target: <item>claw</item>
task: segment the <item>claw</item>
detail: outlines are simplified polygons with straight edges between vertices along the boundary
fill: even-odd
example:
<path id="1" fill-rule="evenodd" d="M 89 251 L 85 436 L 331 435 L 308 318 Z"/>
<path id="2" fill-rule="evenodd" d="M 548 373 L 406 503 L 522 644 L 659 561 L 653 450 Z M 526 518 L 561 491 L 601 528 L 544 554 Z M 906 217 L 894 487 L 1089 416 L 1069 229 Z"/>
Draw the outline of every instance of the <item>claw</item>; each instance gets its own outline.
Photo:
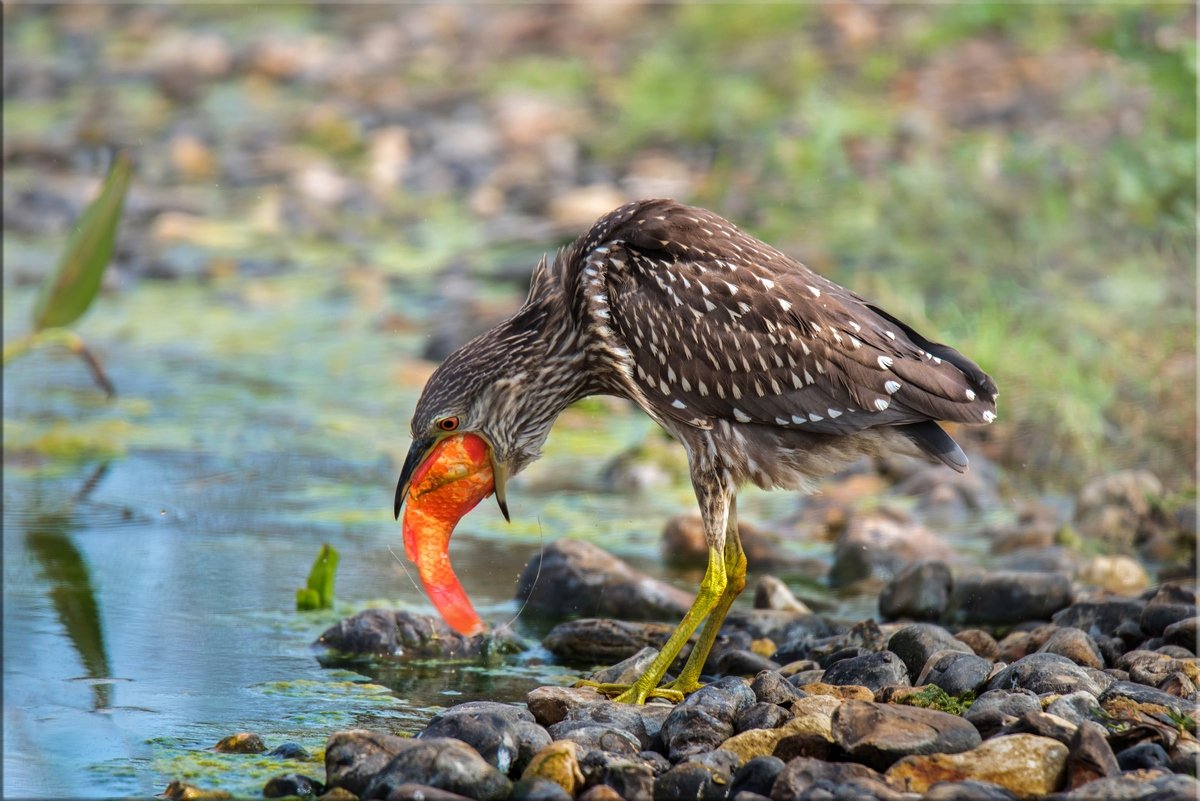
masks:
<path id="1" fill-rule="evenodd" d="M 646 689 L 638 684 L 601 683 L 582 679 L 575 682 L 574 687 L 590 687 L 620 703 L 644 704 L 647 699 L 652 697 L 663 698 L 673 703 L 679 703 L 683 701 L 686 693 L 666 686 Z"/>

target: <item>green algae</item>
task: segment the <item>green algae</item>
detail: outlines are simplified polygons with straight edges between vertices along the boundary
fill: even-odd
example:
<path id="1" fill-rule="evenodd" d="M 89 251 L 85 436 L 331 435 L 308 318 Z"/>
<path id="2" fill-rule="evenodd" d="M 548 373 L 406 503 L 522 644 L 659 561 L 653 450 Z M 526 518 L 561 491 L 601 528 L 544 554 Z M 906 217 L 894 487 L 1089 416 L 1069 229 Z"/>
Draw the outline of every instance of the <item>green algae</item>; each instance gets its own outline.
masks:
<path id="1" fill-rule="evenodd" d="M 930 685 L 904 697 L 898 703 L 919 707 L 933 709 L 956 715 L 962 715 L 970 708 L 976 697 L 974 692 L 969 690 L 961 694 L 952 696 L 936 685 Z"/>

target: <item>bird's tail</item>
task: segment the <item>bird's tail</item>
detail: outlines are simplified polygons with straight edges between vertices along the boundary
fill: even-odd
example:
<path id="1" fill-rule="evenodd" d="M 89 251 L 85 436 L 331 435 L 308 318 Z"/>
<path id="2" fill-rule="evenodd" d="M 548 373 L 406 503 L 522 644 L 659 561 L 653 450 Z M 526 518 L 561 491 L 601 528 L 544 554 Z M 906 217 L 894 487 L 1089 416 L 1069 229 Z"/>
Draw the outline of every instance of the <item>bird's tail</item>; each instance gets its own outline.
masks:
<path id="1" fill-rule="evenodd" d="M 934 420 L 897 426 L 897 430 L 902 433 L 915 444 L 923 453 L 961 473 L 966 471 L 969 463 L 965 454 L 957 443 Z"/>

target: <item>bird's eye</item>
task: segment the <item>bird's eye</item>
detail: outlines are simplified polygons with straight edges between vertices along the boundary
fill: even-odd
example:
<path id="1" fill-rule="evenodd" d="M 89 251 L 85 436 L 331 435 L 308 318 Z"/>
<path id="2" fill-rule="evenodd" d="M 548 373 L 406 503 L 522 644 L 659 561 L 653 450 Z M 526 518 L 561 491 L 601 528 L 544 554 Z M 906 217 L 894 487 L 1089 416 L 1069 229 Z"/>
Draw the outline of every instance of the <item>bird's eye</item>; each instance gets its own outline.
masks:
<path id="1" fill-rule="evenodd" d="M 459 427 L 460 421 L 458 417 L 453 416 L 449 417 L 443 418 L 436 423 L 437 427 L 443 431 L 450 432 L 454 431 Z"/>

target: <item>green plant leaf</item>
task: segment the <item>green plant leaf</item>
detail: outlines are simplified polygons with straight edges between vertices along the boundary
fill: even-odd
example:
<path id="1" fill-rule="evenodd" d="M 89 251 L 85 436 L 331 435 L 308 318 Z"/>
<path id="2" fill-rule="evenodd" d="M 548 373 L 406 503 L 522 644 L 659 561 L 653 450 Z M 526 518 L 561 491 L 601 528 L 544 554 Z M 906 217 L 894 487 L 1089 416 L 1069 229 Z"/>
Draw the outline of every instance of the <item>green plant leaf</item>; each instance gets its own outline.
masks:
<path id="1" fill-rule="evenodd" d="M 332 608 L 334 596 L 334 582 L 340 554 L 331 546 L 324 543 L 310 571 L 305 588 L 298 589 L 296 593 L 297 611 L 307 611 Z"/>
<path id="2" fill-rule="evenodd" d="M 132 159 L 126 153 L 119 153 L 97 197 L 84 212 L 70 238 L 55 272 L 44 283 L 33 313 L 33 330 L 70 325 L 86 312 L 98 292 L 104 272 L 110 259 L 127 191 L 131 180 L 133 167 Z"/>

